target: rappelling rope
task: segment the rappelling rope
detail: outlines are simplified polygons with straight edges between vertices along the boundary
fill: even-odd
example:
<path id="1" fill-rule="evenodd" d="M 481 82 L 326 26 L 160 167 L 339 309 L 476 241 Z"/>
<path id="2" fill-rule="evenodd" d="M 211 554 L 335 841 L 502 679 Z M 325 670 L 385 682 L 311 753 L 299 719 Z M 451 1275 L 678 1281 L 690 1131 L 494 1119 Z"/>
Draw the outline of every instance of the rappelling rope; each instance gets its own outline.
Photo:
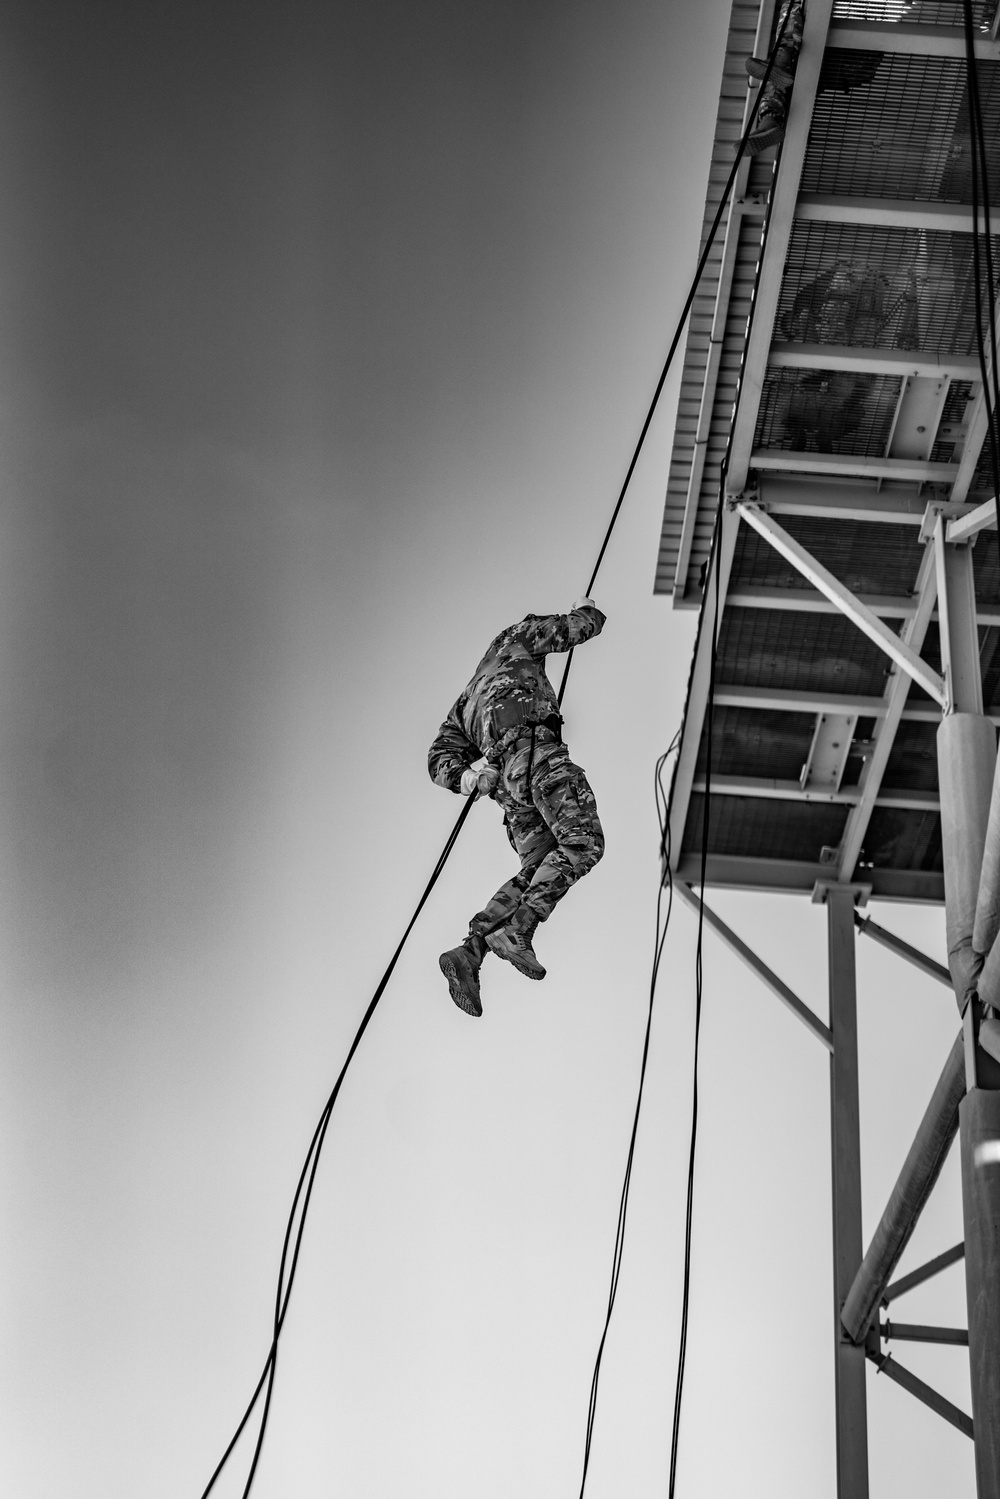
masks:
<path id="1" fill-rule="evenodd" d="M 997 430 L 997 421 L 1000 416 L 1000 376 L 997 369 L 997 330 L 995 308 L 996 286 L 994 282 L 988 170 L 975 49 L 975 37 L 971 0 L 964 0 L 963 6 L 970 141 L 973 235 L 974 294 L 978 353 L 986 416 L 990 459 L 998 526 L 998 546 L 1000 546 L 1000 437 Z M 982 194 L 984 258 L 986 262 L 993 401 L 990 397 L 990 380 L 985 353 L 986 339 L 982 309 L 979 214 L 980 185 Z"/>
<path id="2" fill-rule="evenodd" d="M 715 600 L 707 710 L 708 759 L 703 814 L 701 870 L 696 958 L 696 989 L 691 1127 L 686 1205 L 685 1242 L 681 1323 L 670 1457 L 669 1499 L 674 1497 L 686 1352 L 690 1279 L 694 1175 L 698 1108 L 698 1053 L 702 1000 L 702 953 L 704 918 L 704 898 L 711 790 L 712 729 L 720 594 L 717 560 L 721 533 L 723 490 L 735 418 L 735 405 L 726 450 L 720 472 L 719 508 L 708 561 L 699 630 L 706 628 L 708 589 L 715 576 Z M 660 820 L 662 876 L 656 911 L 656 938 L 638 1089 L 620 1203 L 607 1312 L 593 1371 L 585 1443 L 580 1499 L 584 1496 L 591 1450 L 601 1364 L 616 1297 L 623 1250 L 634 1150 L 641 1109 L 659 965 L 672 910 L 672 876 L 670 852 L 670 821 L 675 780 L 664 803 L 660 778 L 667 758 L 678 743 L 684 726 L 657 764 L 657 809 Z M 788 6 L 778 30 L 731 169 L 645 421 L 598 558 L 600 565 L 683 329 L 741 164 L 791 11 Z M 664 886 L 670 891 L 666 916 L 661 933 L 660 916 Z M 752 306 L 743 346 L 743 363 L 754 311 Z M 560 702 L 572 658 L 570 651 L 560 689 Z M 766 241 L 771 205 L 769 201 L 761 242 Z"/>
<path id="3" fill-rule="evenodd" d="M 474 792 L 463 806 L 397 947 L 367 1007 L 315 1129 L 298 1180 L 285 1231 L 275 1296 L 271 1345 L 253 1395 L 200 1499 L 207 1499 L 264 1393 L 263 1409 L 242 1499 L 248 1499 L 257 1469 L 267 1427 L 276 1373 L 279 1341 L 291 1297 L 312 1191 L 330 1120 L 345 1077 L 412 930 L 444 868 L 477 796 Z M 672 908 L 672 887 L 669 870 L 669 805 L 663 806 L 661 776 L 670 749 L 656 762 L 657 808 L 662 810 L 661 847 L 665 852 L 665 873 L 657 899 L 657 929 L 639 1085 L 618 1217 L 611 1286 L 606 1317 L 593 1372 L 580 1496 L 584 1493 L 594 1424 L 601 1360 L 615 1301 L 622 1256 L 633 1158 L 643 1092 L 657 977 Z M 735 180 L 787 20 L 787 13 L 772 51 L 677 325 L 586 589 L 587 596 L 592 592 L 690 311 Z M 561 708 L 573 657 L 572 648 L 565 663 L 557 700 Z M 668 890 L 666 917 L 660 926 L 664 887 Z M 700 959 L 697 1002 L 700 1012 Z"/>
<path id="4" fill-rule="evenodd" d="M 243 1499 L 247 1499 L 252 1485 L 264 1438 L 275 1377 L 279 1339 L 287 1311 L 295 1276 L 305 1223 L 320 1156 L 333 1110 L 347 1071 L 386 988 L 406 942 L 450 855 L 476 798 L 472 796 L 465 802 L 406 928 L 362 1018 L 343 1065 L 318 1121 L 300 1174 L 286 1228 L 281 1257 L 275 1302 L 272 1343 L 261 1376 L 248 1406 L 232 1438 L 202 1494 L 203 1499 L 209 1494 L 233 1450 L 266 1386 L 264 1407 L 251 1465 L 243 1492 Z"/>

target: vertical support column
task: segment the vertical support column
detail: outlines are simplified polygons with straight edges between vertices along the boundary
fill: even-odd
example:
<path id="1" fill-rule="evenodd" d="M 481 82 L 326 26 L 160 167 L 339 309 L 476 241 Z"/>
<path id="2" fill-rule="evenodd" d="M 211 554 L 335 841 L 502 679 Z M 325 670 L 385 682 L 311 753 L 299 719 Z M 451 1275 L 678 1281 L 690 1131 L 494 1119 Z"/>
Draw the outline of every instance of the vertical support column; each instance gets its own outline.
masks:
<path id="1" fill-rule="evenodd" d="M 972 1088 L 960 1106 L 962 1177 L 971 1381 L 978 1499 L 1000 1499 L 1000 1292 L 1000 1091 Z"/>
<path id="2" fill-rule="evenodd" d="M 939 513 L 935 520 L 934 537 L 942 665 L 952 709 L 960 712 L 983 715 L 983 701 L 971 546 L 967 543 L 947 544 L 944 516 Z"/>
<path id="3" fill-rule="evenodd" d="M 834 1046 L 830 1061 L 833 1224 L 833 1254 L 836 1420 L 837 1499 L 868 1499 L 868 1471 L 865 1349 L 852 1344 L 842 1325 L 843 1307 L 862 1261 L 860 1137 L 854 909 L 859 887 L 845 884 L 821 887 L 828 911 L 828 943 L 830 1022 Z"/>
<path id="4" fill-rule="evenodd" d="M 937 733 L 949 960 L 963 1017 L 968 1091 L 959 1108 L 971 1379 L 978 1499 L 1000 1499 L 1000 1090 L 977 1085 L 995 1078 L 991 1062 L 976 1045 L 980 1005 L 975 991 L 983 959 L 972 945 L 996 757 L 996 734 L 983 712 L 971 551 L 946 542 L 942 516 L 934 525 L 943 665 L 952 710 Z"/>

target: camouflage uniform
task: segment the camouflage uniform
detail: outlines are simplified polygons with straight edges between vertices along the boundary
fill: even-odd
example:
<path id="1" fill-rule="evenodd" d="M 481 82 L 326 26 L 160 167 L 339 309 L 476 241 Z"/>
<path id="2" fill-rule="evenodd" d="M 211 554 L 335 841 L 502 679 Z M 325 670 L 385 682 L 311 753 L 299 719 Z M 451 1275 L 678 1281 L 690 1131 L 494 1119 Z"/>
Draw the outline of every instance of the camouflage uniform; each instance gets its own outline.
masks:
<path id="1" fill-rule="evenodd" d="M 803 37 L 805 0 L 784 0 L 775 22 L 775 35 L 782 31 L 782 41 L 776 52 L 771 76 L 763 89 L 754 134 L 762 133 L 774 124 L 783 125 L 786 118 L 791 84 L 788 80 L 794 78 Z M 878 51 L 854 53 L 834 49 L 824 56 L 817 87 L 817 93 L 832 92 L 849 93 L 872 82 L 884 55 Z M 760 76 L 755 68 L 752 76 Z"/>
<path id="2" fill-rule="evenodd" d="M 543 922 L 568 889 L 597 863 L 604 851 L 604 838 L 592 790 L 582 769 L 572 762 L 560 737 L 557 699 L 545 671 L 545 656 L 577 646 L 600 632 L 606 618 L 594 605 L 585 605 L 565 615 L 529 616 L 497 636 L 438 732 L 428 754 L 428 770 L 435 783 L 458 793 L 463 772 L 483 755 L 499 770 L 500 780 L 491 794 L 503 809 L 508 836 L 522 863 L 518 873 L 504 884 L 470 923 L 470 937 L 479 938 L 505 924 L 518 909 Z"/>
<path id="3" fill-rule="evenodd" d="M 774 60 L 774 67 L 787 75 L 794 76 L 802 41 L 804 17 L 804 0 L 785 0 L 778 15 L 775 28 L 776 33 L 780 31 L 784 21 L 784 32 Z M 787 101 L 790 85 L 776 82 L 769 79 L 762 92 L 755 131 L 762 131 L 765 125 L 773 121 L 784 123 L 787 112 Z"/>

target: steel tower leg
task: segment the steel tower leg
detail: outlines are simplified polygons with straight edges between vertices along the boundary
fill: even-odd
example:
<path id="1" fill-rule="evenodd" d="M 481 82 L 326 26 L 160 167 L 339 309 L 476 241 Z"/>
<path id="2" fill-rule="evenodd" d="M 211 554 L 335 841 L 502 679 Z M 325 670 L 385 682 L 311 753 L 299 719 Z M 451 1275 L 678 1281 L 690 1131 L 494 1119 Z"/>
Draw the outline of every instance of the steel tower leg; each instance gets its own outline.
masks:
<path id="1" fill-rule="evenodd" d="M 960 1105 L 960 1120 L 970 1363 L 978 1499 L 1000 1499 L 1000 1162 L 993 1155 L 1000 1152 L 1000 1091 L 973 1088 Z"/>
<path id="2" fill-rule="evenodd" d="M 945 717 L 937 736 L 950 964 L 964 1018 L 968 1094 L 959 1106 L 970 1362 L 978 1499 L 1000 1499 L 1000 1164 L 990 1159 L 1000 1140 L 1000 1091 L 983 1084 L 997 1081 L 995 1070 L 976 1045 L 981 1006 L 974 991 L 982 960 L 972 946 L 974 932 L 969 920 L 976 912 L 996 755 L 995 730 L 984 717 L 971 550 L 946 543 L 943 519 L 937 519 L 935 534 L 943 665 L 955 712 Z"/>
<path id="3" fill-rule="evenodd" d="M 851 1343 L 841 1323 L 843 1307 L 862 1260 L 861 1179 L 854 909 L 858 888 L 847 884 L 824 887 L 828 916 L 828 946 L 830 1021 L 834 1047 L 830 1063 L 832 1173 L 837 1499 L 868 1499 L 868 1471 L 865 1350 Z"/>

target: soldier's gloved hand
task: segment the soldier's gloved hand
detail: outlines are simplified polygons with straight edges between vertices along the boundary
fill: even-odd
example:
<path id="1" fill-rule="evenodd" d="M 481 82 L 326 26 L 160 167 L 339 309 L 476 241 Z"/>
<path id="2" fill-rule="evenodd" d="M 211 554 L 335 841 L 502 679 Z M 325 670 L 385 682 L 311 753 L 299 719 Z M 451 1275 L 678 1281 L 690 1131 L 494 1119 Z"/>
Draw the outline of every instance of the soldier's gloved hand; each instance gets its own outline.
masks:
<path id="1" fill-rule="evenodd" d="M 478 782 L 478 788 L 480 795 L 487 796 L 492 794 L 499 782 L 500 777 L 498 768 L 488 763 L 479 773 Z"/>
<path id="2" fill-rule="evenodd" d="M 574 601 L 573 605 L 573 609 L 578 609 L 584 606 L 588 606 L 593 608 L 597 607 L 593 599 L 585 596 L 581 596 Z"/>
<path id="3" fill-rule="evenodd" d="M 461 780 L 461 790 L 463 794 L 470 795 L 477 791 L 482 795 L 489 795 L 495 788 L 499 780 L 499 772 L 484 756 L 464 771 Z"/>

